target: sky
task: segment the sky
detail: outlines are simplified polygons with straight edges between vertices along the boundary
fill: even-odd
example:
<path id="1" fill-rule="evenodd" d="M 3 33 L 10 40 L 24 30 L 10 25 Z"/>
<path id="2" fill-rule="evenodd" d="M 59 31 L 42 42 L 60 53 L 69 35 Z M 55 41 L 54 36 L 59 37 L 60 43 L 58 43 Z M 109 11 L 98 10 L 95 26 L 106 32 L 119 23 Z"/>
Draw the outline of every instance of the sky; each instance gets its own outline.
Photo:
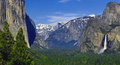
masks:
<path id="1" fill-rule="evenodd" d="M 119 3 L 120 3 L 120 0 L 26 0 L 25 4 L 26 6 L 26 12 L 35 23 L 36 25 L 39 24 L 54 24 L 60 22 L 67 22 L 73 19 L 85 16 L 92 14 L 101 15 L 106 7 L 107 3 L 111 1 L 113 1 Z"/>

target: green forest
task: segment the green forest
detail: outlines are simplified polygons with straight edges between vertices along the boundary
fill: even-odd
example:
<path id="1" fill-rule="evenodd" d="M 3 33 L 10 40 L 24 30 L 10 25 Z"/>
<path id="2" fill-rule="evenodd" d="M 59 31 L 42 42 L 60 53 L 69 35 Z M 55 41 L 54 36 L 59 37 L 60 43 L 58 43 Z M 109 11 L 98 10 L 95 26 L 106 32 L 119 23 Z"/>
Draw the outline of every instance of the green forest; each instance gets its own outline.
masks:
<path id="1" fill-rule="evenodd" d="M 45 50 L 47 51 L 43 50 L 39 51 L 31 50 L 30 51 L 34 58 L 34 64 L 37 65 L 119 65 L 120 63 L 120 59 L 119 61 L 120 57 L 120 54 L 118 53 L 111 53 L 107 54 L 109 53 L 99 54 L 95 54 L 90 52 L 86 53 L 80 53 L 79 50 Z"/>
<path id="2" fill-rule="evenodd" d="M 35 51 L 37 50 L 28 49 L 27 46 L 27 42 L 26 44 L 25 39 L 23 34 L 23 30 L 24 29 L 20 28 L 15 39 L 14 41 L 14 38 L 9 29 L 9 26 L 6 20 L 3 24 L 3 29 L 4 30 L 0 31 L 0 65 L 119 65 L 120 63 L 120 54 L 116 52 L 100 54 L 96 54 L 92 52 L 85 53 L 81 53 L 80 54 L 79 49 L 67 50 L 58 50 L 52 49 L 46 50 L 48 49 L 41 50 Z"/>

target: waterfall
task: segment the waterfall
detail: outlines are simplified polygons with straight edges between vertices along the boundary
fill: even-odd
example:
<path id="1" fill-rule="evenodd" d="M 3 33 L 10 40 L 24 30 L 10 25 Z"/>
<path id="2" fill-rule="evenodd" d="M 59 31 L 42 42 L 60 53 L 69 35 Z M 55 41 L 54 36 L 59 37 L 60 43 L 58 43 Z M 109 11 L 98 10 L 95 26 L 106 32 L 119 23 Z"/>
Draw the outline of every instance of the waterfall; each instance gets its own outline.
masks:
<path id="1" fill-rule="evenodd" d="M 100 49 L 98 53 L 99 54 L 105 53 L 104 52 L 107 48 L 107 35 L 105 35 L 104 39 L 105 37 L 104 41 L 103 45 L 104 44 Z"/>

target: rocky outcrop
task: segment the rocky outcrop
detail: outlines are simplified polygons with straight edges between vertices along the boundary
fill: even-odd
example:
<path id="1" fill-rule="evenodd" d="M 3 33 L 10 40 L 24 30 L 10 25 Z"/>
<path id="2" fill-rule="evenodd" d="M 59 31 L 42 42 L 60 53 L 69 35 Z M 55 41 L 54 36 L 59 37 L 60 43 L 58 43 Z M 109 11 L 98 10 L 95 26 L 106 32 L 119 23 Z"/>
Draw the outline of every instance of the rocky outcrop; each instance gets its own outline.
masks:
<path id="1" fill-rule="evenodd" d="M 41 49 L 48 49 L 48 45 L 41 39 L 38 33 L 37 32 L 35 40 L 31 47 L 32 50 L 36 50 L 37 51 Z"/>
<path id="2" fill-rule="evenodd" d="M 30 20 L 30 17 L 26 14 L 25 22 L 26 22 L 27 31 L 29 44 L 31 46 L 33 42 L 34 44 L 35 37 L 36 39 L 36 32 L 37 34 L 36 29 L 34 22 L 33 22 L 31 18 Z"/>
<path id="3" fill-rule="evenodd" d="M 111 49 L 112 50 L 116 51 L 120 51 L 120 26 L 115 27 L 117 28 L 110 30 L 112 31 L 108 33 L 109 42 L 110 44 L 109 45 Z"/>
<path id="4" fill-rule="evenodd" d="M 108 3 L 107 7 L 104 12 L 102 16 L 103 17 L 97 18 L 96 18 L 89 20 L 87 26 L 84 30 L 82 34 L 82 36 L 78 42 L 80 44 L 80 48 L 81 52 L 93 51 L 94 52 L 98 51 L 99 47 L 100 48 L 103 41 L 102 41 L 104 37 L 104 35 L 106 35 L 107 33 L 108 37 L 108 42 L 107 46 L 108 48 L 106 49 L 109 49 L 113 51 L 120 51 L 120 16 L 119 18 L 120 14 L 120 5 L 116 3 L 112 2 Z"/>
<path id="5" fill-rule="evenodd" d="M 29 48 L 30 48 L 30 46 L 33 42 L 35 38 L 35 33 L 36 35 L 35 30 L 35 26 L 32 20 L 26 15 L 25 8 L 25 1 L 23 0 L 0 0 L 0 29 L 2 29 L 2 25 L 5 20 L 7 20 L 9 25 L 9 28 L 15 38 L 17 33 L 17 32 L 20 27 L 22 27 L 24 31 L 25 39 Z"/>
<path id="6" fill-rule="evenodd" d="M 87 52 L 89 50 L 96 50 L 100 47 L 102 38 L 103 38 L 104 34 L 102 34 L 101 30 L 98 28 L 102 25 L 99 25 L 103 23 L 100 22 L 100 19 L 92 19 L 88 21 L 87 26 L 82 33 L 82 35 L 78 42 L 79 43 L 81 52 Z"/>
<path id="7" fill-rule="evenodd" d="M 113 2 L 109 2 L 107 5 L 106 10 L 105 8 L 104 12 L 102 16 L 103 22 L 105 22 L 109 24 L 109 25 L 113 23 L 119 23 L 120 25 L 120 4 Z"/>

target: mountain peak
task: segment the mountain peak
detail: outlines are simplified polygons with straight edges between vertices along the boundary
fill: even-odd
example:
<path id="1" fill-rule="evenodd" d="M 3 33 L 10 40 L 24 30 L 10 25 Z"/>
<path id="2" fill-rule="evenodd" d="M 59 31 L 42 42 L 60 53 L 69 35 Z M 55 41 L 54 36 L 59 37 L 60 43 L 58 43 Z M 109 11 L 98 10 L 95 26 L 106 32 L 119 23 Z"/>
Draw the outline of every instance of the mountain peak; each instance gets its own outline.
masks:
<path id="1" fill-rule="evenodd" d="M 108 8 L 110 8 L 110 10 L 120 9 L 120 4 L 119 4 L 115 2 L 109 2 L 107 5 Z"/>
<path id="2" fill-rule="evenodd" d="M 95 14 L 91 14 L 87 16 L 94 17 L 95 19 L 96 15 Z"/>
<path id="3" fill-rule="evenodd" d="M 105 9 L 103 14 L 102 17 L 104 21 L 104 22 L 108 22 L 106 23 L 111 24 L 115 22 L 120 22 L 120 4 L 113 2 L 109 2 L 107 5 L 106 9 Z"/>
<path id="4" fill-rule="evenodd" d="M 109 8 L 109 10 L 116 10 L 116 13 L 118 9 L 120 12 L 120 4 L 119 4 L 115 2 L 110 2 L 107 4 L 107 8 Z"/>
<path id="5" fill-rule="evenodd" d="M 120 4 L 119 4 L 115 2 L 110 2 L 106 5 L 109 6 L 111 6 L 120 5 Z"/>

